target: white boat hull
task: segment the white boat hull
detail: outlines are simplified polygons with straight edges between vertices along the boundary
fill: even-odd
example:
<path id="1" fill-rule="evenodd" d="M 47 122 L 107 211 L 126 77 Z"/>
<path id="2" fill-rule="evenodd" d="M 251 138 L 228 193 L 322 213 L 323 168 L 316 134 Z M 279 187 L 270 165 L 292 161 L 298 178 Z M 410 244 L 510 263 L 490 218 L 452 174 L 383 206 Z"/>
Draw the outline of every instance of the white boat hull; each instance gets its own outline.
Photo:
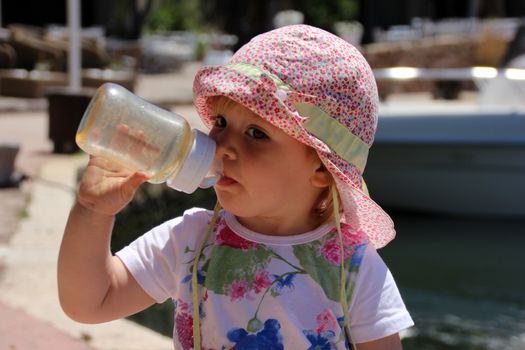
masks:
<path id="1" fill-rule="evenodd" d="M 482 112 L 478 111 L 467 113 L 452 113 L 414 114 L 386 113 L 381 116 L 377 134 L 364 175 L 372 198 L 385 207 L 457 215 L 511 217 L 521 218 L 525 217 L 525 114 L 512 112 Z"/>

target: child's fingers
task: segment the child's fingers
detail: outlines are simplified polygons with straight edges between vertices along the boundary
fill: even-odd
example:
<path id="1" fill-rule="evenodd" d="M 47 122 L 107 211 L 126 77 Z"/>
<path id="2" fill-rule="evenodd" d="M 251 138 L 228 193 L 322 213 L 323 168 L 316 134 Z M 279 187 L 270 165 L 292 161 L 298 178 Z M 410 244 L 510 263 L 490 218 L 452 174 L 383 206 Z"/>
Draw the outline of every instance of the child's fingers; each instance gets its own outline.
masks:
<path id="1" fill-rule="evenodd" d="M 146 174 L 138 172 L 137 172 L 128 177 L 125 181 L 122 186 L 122 190 L 124 194 L 125 198 L 127 198 L 131 199 L 134 195 L 134 194 L 140 185 L 147 181 L 149 178 Z"/>
<path id="2" fill-rule="evenodd" d="M 135 135 L 129 135 L 130 139 L 130 141 L 132 141 L 129 151 L 130 155 L 136 158 L 140 158 L 141 157 L 145 142 L 145 136 L 144 131 L 140 130 L 136 131 Z"/>
<path id="3" fill-rule="evenodd" d="M 91 132 L 90 136 L 88 133 L 90 140 L 90 142 L 96 143 L 100 143 L 101 139 L 102 139 L 103 135 L 102 131 L 100 127 L 95 127 Z"/>
<path id="4" fill-rule="evenodd" d="M 125 124 L 119 124 L 116 128 L 116 132 L 109 147 L 116 151 L 122 156 L 130 158 L 134 160 L 135 165 L 142 169 L 148 169 L 156 162 L 161 150 L 146 137 L 146 133 L 142 129 L 132 128 Z"/>
<path id="5" fill-rule="evenodd" d="M 116 175 L 128 173 L 130 171 L 119 164 L 101 157 L 95 156 L 90 155 L 90 158 L 88 163 L 88 167 L 92 167 L 104 171 L 104 174 L 109 175 Z"/>
<path id="6" fill-rule="evenodd" d="M 141 172 L 137 172 L 133 174 L 128 181 L 131 181 L 132 185 L 136 186 L 137 187 L 141 185 L 143 183 L 149 180 L 150 177 L 146 174 Z"/>
<path id="7" fill-rule="evenodd" d="M 125 154 L 127 153 L 129 146 L 128 133 L 129 135 L 129 126 L 125 124 L 118 124 L 116 127 L 116 131 L 113 136 L 110 143 L 110 148 L 115 150 L 118 152 Z"/>

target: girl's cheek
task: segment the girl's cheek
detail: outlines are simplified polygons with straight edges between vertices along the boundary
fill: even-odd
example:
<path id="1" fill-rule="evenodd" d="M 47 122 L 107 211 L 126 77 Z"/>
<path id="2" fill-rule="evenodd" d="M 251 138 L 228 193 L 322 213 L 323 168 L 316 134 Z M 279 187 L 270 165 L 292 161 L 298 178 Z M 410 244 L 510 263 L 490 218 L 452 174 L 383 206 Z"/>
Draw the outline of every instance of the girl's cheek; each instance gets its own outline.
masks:
<path id="1" fill-rule="evenodd" d="M 242 150 L 241 152 L 253 162 L 263 162 L 269 160 L 275 160 L 276 154 L 274 153 L 266 147 L 260 145 L 255 142 L 246 141 L 242 143 Z"/>

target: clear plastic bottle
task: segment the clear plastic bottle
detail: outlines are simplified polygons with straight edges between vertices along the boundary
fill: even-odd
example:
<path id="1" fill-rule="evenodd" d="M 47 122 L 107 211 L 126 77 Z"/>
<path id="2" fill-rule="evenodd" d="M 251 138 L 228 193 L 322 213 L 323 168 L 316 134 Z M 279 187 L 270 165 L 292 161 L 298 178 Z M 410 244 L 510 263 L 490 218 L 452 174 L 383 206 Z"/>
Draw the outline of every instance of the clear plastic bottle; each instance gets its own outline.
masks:
<path id="1" fill-rule="evenodd" d="M 133 171 L 140 171 L 149 175 L 151 184 L 167 182 L 168 186 L 190 194 L 199 187 L 210 187 L 219 176 L 220 171 L 216 166 L 218 162 L 214 162 L 215 154 L 215 142 L 202 132 L 191 128 L 187 121 L 178 114 L 164 110 L 144 100 L 117 84 L 107 83 L 100 86 L 87 108 L 77 131 L 76 142 L 80 148 L 89 154 L 102 157 L 120 164 Z"/>

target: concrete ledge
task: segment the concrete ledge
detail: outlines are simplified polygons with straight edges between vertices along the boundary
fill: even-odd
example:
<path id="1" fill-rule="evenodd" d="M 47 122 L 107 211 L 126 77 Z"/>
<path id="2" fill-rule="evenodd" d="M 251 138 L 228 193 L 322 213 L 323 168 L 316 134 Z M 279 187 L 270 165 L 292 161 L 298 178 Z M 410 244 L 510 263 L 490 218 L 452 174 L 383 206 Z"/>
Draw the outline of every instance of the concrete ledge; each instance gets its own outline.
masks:
<path id="1" fill-rule="evenodd" d="M 164 350 L 173 349 L 172 340 L 153 331 L 127 320 L 121 320 L 99 325 L 89 325 L 79 324 L 66 317 L 59 306 L 56 279 L 56 268 L 59 246 L 68 214 L 74 200 L 77 170 L 87 162 L 87 156 L 63 156 L 54 158 L 45 163 L 40 170 L 38 178 L 33 181 L 31 192 L 31 200 L 27 209 L 27 217 L 21 221 L 17 231 L 2 254 L 5 266 L 0 283 L 0 301 L 9 307 L 22 310 L 30 316 L 48 323 L 55 328 L 68 334 L 74 339 L 90 340 L 86 344 L 101 350 Z M 27 336 L 32 337 L 32 330 L 28 329 Z"/>

